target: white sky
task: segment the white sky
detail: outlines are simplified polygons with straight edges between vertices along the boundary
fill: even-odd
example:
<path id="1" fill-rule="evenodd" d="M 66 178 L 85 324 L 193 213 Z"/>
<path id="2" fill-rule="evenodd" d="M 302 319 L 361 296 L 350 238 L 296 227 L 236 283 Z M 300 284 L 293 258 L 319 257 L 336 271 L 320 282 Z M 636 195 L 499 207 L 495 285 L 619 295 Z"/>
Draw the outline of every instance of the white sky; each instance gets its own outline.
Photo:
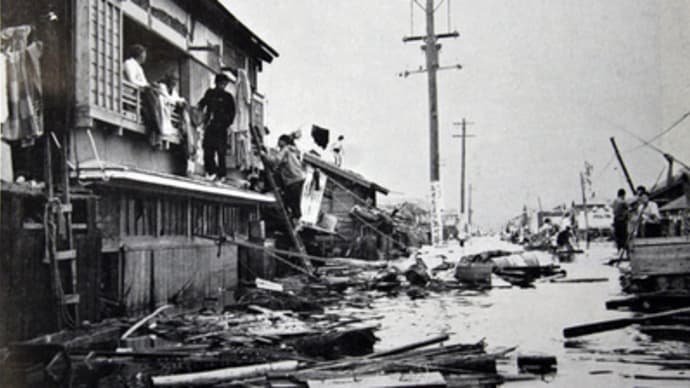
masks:
<path id="1" fill-rule="evenodd" d="M 464 69 L 441 71 L 438 76 L 440 117 L 441 175 L 446 206 L 457 210 L 459 194 L 459 144 L 452 123 L 465 117 L 474 123 L 468 131 L 477 136 L 468 141 L 468 179 L 474 189 L 472 203 L 477 223 L 496 227 L 526 206 L 537 208 L 538 196 L 545 208 L 580 199 L 579 174 L 586 160 L 594 165 L 594 188 L 602 199 L 610 199 L 624 182 L 615 162 L 608 138 L 615 135 L 636 184 L 652 185 L 665 165 L 663 157 L 648 148 L 628 151 L 641 143 L 620 128 L 632 131 L 646 139 L 655 135 L 690 110 L 690 18 L 689 1 L 601 0 L 451 0 L 451 30 L 458 29 L 461 38 L 441 40 L 440 65 L 462 64 Z M 429 176 L 427 82 L 425 73 L 402 78 L 396 74 L 425 64 L 419 43 L 402 44 L 402 37 L 411 33 L 409 0 L 225 0 L 227 7 L 241 20 L 281 54 L 272 64 L 265 65 L 258 87 L 267 97 L 266 120 L 274 135 L 303 127 L 306 136 L 312 123 L 320 125 L 346 137 L 345 167 L 355 170 L 400 194 L 391 194 L 389 200 L 427 197 Z M 690 163 L 690 118 L 655 144 Z M 437 32 L 447 32 L 447 10 L 445 2 L 436 15 Z M 413 34 L 424 34 L 423 13 L 415 5 Z"/>

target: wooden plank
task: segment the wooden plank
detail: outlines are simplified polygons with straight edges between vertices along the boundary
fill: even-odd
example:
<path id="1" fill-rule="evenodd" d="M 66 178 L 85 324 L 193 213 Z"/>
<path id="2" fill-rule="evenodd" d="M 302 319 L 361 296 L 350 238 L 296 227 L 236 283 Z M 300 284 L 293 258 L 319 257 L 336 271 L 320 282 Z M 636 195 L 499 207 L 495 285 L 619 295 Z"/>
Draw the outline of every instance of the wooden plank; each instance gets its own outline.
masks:
<path id="1" fill-rule="evenodd" d="M 56 251 L 55 254 L 55 260 L 59 261 L 72 260 L 76 259 L 77 255 L 77 251 L 74 249 L 70 249 L 72 250 Z"/>
<path id="2" fill-rule="evenodd" d="M 77 304 L 79 304 L 80 300 L 80 295 L 78 294 L 64 294 L 62 303 L 66 305 Z"/>
<path id="3" fill-rule="evenodd" d="M 668 237 L 646 238 L 636 238 L 631 241 L 631 248 L 636 249 L 636 248 L 652 246 L 667 246 L 677 244 L 690 244 L 690 236 L 675 236 L 673 237 Z"/>
<path id="4" fill-rule="evenodd" d="M 635 245 L 631 250 L 631 268 L 634 276 L 649 275 L 674 274 L 681 274 L 690 273 L 690 242 L 684 243 L 676 239 L 675 242 L 665 245 Z"/>
<path id="5" fill-rule="evenodd" d="M 125 302 L 128 312 L 134 313 L 147 310 L 151 300 L 150 287 L 151 289 L 151 271 L 152 273 L 151 251 L 147 250 L 140 251 L 127 251 L 124 255 L 124 286 Z"/>
<path id="6" fill-rule="evenodd" d="M 382 387 L 393 388 L 420 387 L 447 387 L 446 382 L 440 372 L 426 372 L 424 373 L 395 373 L 383 375 L 361 375 L 350 377 L 336 378 L 320 380 L 308 380 L 307 385 L 311 388 L 355 387 L 364 388 L 378 388 Z"/>
<path id="7" fill-rule="evenodd" d="M 274 363 L 252 365 L 219 369 L 200 372 L 170 375 L 153 376 L 151 379 L 154 386 L 179 386 L 202 385 L 212 385 L 218 382 L 235 380 L 265 375 L 269 373 L 276 373 L 294 371 L 298 365 L 298 361 L 279 361 Z"/>

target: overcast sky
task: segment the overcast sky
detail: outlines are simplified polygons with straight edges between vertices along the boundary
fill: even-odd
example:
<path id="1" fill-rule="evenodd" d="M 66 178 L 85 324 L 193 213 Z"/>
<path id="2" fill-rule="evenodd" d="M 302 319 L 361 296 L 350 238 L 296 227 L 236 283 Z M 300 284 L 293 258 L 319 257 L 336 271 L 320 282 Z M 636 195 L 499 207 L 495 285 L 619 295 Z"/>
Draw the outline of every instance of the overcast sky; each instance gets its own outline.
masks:
<path id="1" fill-rule="evenodd" d="M 519 212 L 524 204 L 536 209 L 539 199 L 545 208 L 580 199 L 579 174 L 586 160 L 594 165 L 594 189 L 602 200 L 609 199 L 625 183 L 613 158 L 609 137 L 615 135 L 636 184 L 652 185 L 666 164 L 661 156 L 647 147 L 636 149 L 640 142 L 624 131 L 629 130 L 646 139 L 656 135 L 690 109 L 690 28 L 686 27 L 690 14 L 689 1 L 606 0 L 485 0 L 481 1 L 451 0 L 450 27 L 446 2 L 439 7 L 436 15 L 437 33 L 458 29 L 461 38 L 441 40 L 440 65 L 462 64 L 463 70 L 445 70 L 438 74 L 442 182 L 446 208 L 458 209 L 460 143 L 451 136 L 460 130 L 452 125 L 464 117 L 473 122 L 468 131 L 476 136 L 468 141 L 468 180 L 473 186 L 473 207 L 477 223 L 494 227 Z M 425 73 L 403 78 L 396 74 L 425 64 L 419 43 L 402 43 L 402 36 L 424 34 L 423 13 L 416 5 L 411 21 L 409 0 L 372 1 L 368 0 L 226 0 L 226 5 L 236 16 L 280 53 L 280 57 L 263 68 L 258 88 L 267 96 L 266 122 L 275 135 L 302 127 L 307 135 L 311 124 L 318 124 L 346 137 L 346 166 L 393 190 L 388 200 L 428 197 L 429 165 L 427 82 Z M 690 162 L 690 118 L 654 144 Z"/>

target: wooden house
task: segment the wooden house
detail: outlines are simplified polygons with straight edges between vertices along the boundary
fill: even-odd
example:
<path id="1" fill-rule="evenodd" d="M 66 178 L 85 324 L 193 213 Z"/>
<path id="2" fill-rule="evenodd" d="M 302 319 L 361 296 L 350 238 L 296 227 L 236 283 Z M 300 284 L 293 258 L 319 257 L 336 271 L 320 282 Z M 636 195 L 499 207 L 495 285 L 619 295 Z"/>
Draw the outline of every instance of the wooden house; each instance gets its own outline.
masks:
<path id="1" fill-rule="evenodd" d="M 2 243 L 0 278 L 0 311 L 14 314 L 0 314 L 0 343 L 60 328 L 70 321 L 101 319 L 106 311 L 121 313 L 139 312 L 169 301 L 198 301 L 237 286 L 238 257 L 245 254 L 236 247 L 219 247 L 211 240 L 200 237 L 228 234 L 247 239 L 251 222 L 260 222 L 262 206 L 273 206 L 275 198 L 246 189 L 184 176 L 186 167 L 182 139 L 170 136 L 159 147 L 152 147 L 141 114 L 142 93 L 123 78 L 123 64 L 127 47 L 136 43 L 147 47 L 148 58 L 142 69 L 151 83 L 170 72 L 179 79 L 179 94 L 192 104 L 196 104 L 221 70 L 232 79 L 227 91 L 235 95 L 235 82 L 241 73 L 248 75 L 252 100 L 238 106 L 238 113 L 258 127 L 263 127 L 263 96 L 259 93 L 258 73 L 279 54 L 246 27 L 217 0 L 0 0 L 1 28 L 29 24 L 33 38 L 43 43 L 41 62 L 45 132 L 30 148 L 12 144 L 15 175 L 44 182 L 32 189 L 2 182 Z M 31 284 L 40 286 L 40 291 L 34 292 Z M 45 324 L 25 324 L 42 320 Z M 14 235 L 22 240 L 7 239 Z"/>
<path id="2" fill-rule="evenodd" d="M 305 152 L 304 157 L 305 164 L 325 174 L 327 178 L 325 190 L 320 209 L 322 213 L 335 216 L 337 220 L 335 231 L 337 236 L 320 237 L 322 254 L 326 254 L 332 247 L 340 247 L 342 254 L 352 240 L 357 238 L 363 225 L 362 221 L 350 213 L 354 205 L 364 205 L 377 206 L 377 194 L 387 195 L 389 190 L 357 173 L 340 167 L 319 157 Z"/>

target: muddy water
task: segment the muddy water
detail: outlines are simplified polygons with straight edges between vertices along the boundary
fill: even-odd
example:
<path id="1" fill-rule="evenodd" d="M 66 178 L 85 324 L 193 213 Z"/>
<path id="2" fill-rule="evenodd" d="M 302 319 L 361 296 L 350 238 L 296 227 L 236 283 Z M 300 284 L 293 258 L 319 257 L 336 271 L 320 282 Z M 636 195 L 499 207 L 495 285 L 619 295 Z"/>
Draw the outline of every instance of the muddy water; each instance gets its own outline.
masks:
<path id="1" fill-rule="evenodd" d="M 543 353 L 558 356 L 558 372 L 542 381 L 514 382 L 509 386 L 522 387 L 543 386 L 572 387 L 690 387 L 690 381 L 674 380 L 644 377 L 690 378 L 690 370 L 665 370 L 653 363 L 672 353 L 690 360 L 690 344 L 677 341 L 659 341 L 642 334 L 633 326 L 621 330 L 582 337 L 567 343 L 562 334 L 563 328 L 583 323 L 629 316 L 626 312 L 606 311 L 604 301 L 622 296 L 618 280 L 618 269 L 603 265 L 615 253 L 609 244 L 598 244 L 591 247 L 587 253 L 578 256 L 573 263 L 562 263 L 570 278 L 608 278 L 608 282 L 563 284 L 551 283 L 539 283 L 532 289 L 509 288 L 501 289 L 496 288 L 484 293 L 454 291 L 443 294 L 434 294 L 422 300 L 410 300 L 406 295 L 378 299 L 374 306 L 376 312 L 384 315 L 377 350 L 390 348 L 429 336 L 444 333 L 451 335 L 451 342 L 475 342 L 484 338 L 488 345 L 489 350 L 517 346 L 518 350 L 499 364 L 499 370 L 517 374 L 516 359 L 517 354 Z"/>

